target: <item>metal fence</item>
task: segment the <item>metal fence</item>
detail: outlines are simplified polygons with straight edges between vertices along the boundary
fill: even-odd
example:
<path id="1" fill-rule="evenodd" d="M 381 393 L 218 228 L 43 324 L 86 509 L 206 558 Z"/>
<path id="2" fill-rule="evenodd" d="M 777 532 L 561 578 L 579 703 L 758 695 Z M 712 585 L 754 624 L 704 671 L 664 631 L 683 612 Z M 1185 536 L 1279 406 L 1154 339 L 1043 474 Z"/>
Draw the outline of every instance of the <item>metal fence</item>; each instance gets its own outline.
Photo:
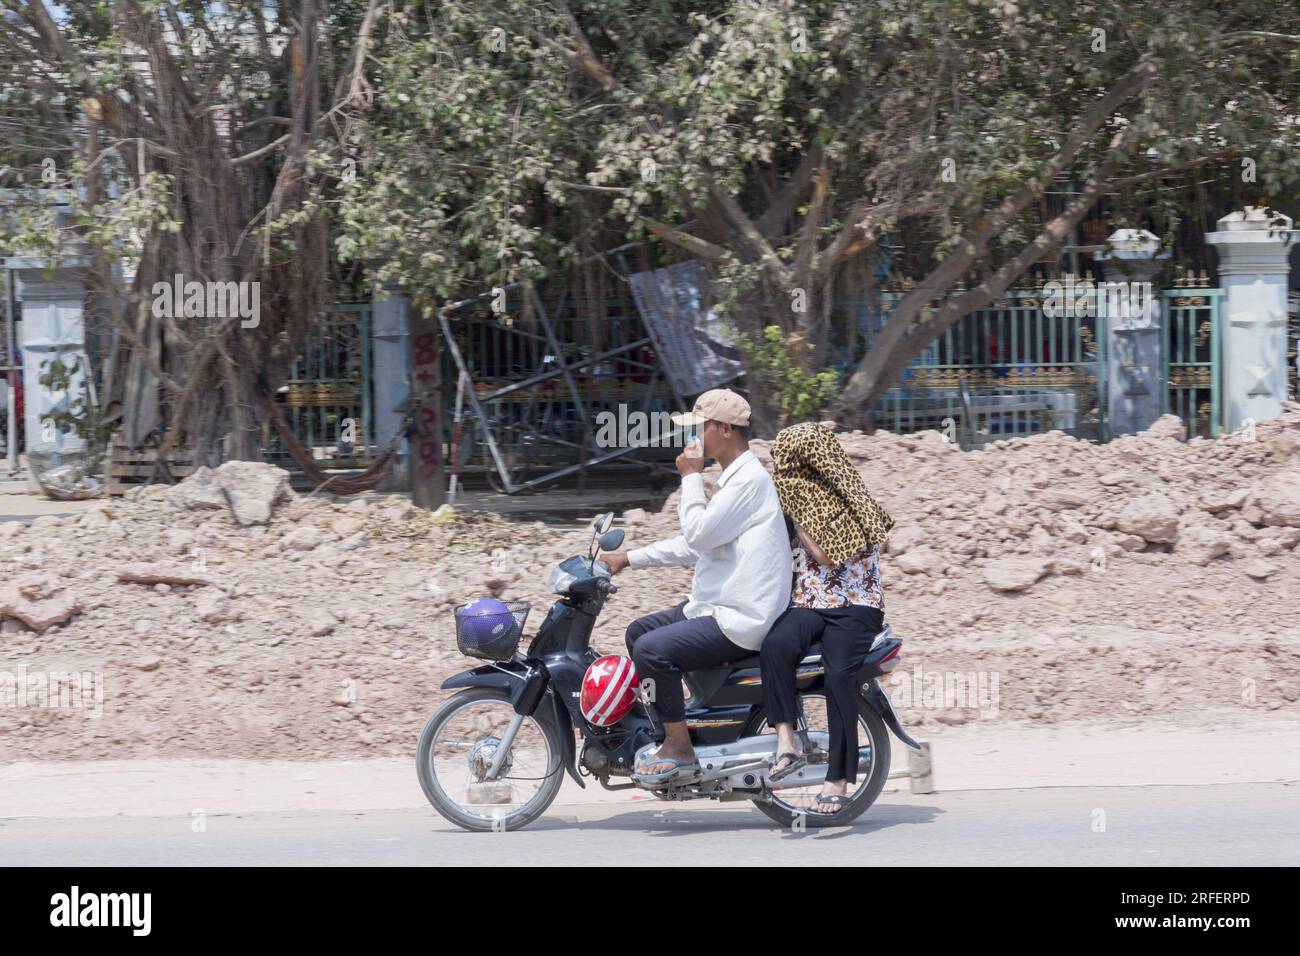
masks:
<path id="1" fill-rule="evenodd" d="M 1086 438 L 1104 438 L 1104 421 L 1098 410 L 1104 407 L 1104 377 L 1097 375 L 1104 360 L 1104 340 L 1097 335 L 1097 319 L 1087 316 L 1044 314 L 1040 291 L 1018 290 L 1008 292 L 989 307 L 969 313 L 948 329 L 900 374 L 898 384 L 887 391 L 874 409 L 877 426 L 902 433 L 930 429 L 945 430 L 966 449 L 990 440 L 1057 429 Z M 876 314 L 867 314 L 866 348 L 903 293 L 883 293 Z"/>
<path id="2" fill-rule="evenodd" d="M 518 490 L 627 455 L 627 449 L 601 446 L 594 427 L 604 412 L 616 418 L 632 410 L 658 416 L 683 406 L 663 373 L 637 307 L 631 296 L 598 302 L 516 286 L 469 301 L 447 315 L 443 381 L 443 408 L 463 408 L 452 467 L 459 472 L 483 471 L 499 490 Z M 1105 319 L 1091 315 L 1045 314 L 1041 290 L 1010 290 L 988 307 L 963 317 L 926 348 L 876 406 L 876 425 L 898 432 L 944 429 L 965 449 L 994 440 L 1058 429 L 1084 439 L 1106 440 Z M 363 468 L 374 458 L 369 303 L 329 306 L 281 393 L 285 414 L 297 439 L 328 467 Z M 1184 419 L 1190 435 L 1216 436 L 1220 429 L 1220 289 L 1209 288 L 1206 277 L 1189 278 L 1161 294 L 1165 365 L 1163 409 Z M 903 292 L 886 292 L 873 301 L 839 302 L 861 329 L 860 345 L 867 349 Z M 668 461 L 676 450 L 650 447 L 636 453 L 639 459 Z M 277 436 L 267 433 L 270 459 L 289 461 Z"/>
<path id="3" fill-rule="evenodd" d="M 1162 411 L 1178 415 L 1184 422 L 1189 436 L 1216 437 L 1221 429 L 1221 373 L 1220 302 L 1223 290 L 1186 286 L 1164 291 L 1163 329 L 1165 338 L 1166 387 L 1162 394 Z"/>
<path id="4" fill-rule="evenodd" d="M 371 304 L 365 303 L 328 305 L 322 320 L 313 330 L 279 397 L 284 415 L 296 439 L 324 466 L 345 469 L 367 467 L 375 454 L 372 419 L 371 344 L 370 326 Z M 277 433 L 268 426 L 264 442 L 267 460 L 297 470 Z"/>
<path id="5" fill-rule="evenodd" d="M 1049 315 L 1044 312 L 1041 290 L 1016 290 L 958 320 L 900 375 L 898 384 L 887 391 L 875 408 L 877 426 L 899 432 L 946 429 L 963 448 L 975 448 L 988 441 L 1058 429 L 1084 439 L 1105 441 L 1110 437 L 1107 420 L 1105 308 L 1093 308 L 1094 315 Z M 1162 410 L 1182 417 L 1189 436 L 1216 436 L 1221 428 L 1220 309 L 1222 290 L 1209 288 L 1205 275 L 1186 279 L 1160 293 L 1165 362 Z M 903 293 L 883 293 L 874 311 L 862 303 L 866 348 Z"/>
<path id="6" fill-rule="evenodd" d="M 1291 290 L 1288 297 L 1288 331 L 1287 338 L 1288 346 L 1286 355 L 1287 367 L 1288 393 L 1292 400 L 1300 401 L 1300 290 Z"/>

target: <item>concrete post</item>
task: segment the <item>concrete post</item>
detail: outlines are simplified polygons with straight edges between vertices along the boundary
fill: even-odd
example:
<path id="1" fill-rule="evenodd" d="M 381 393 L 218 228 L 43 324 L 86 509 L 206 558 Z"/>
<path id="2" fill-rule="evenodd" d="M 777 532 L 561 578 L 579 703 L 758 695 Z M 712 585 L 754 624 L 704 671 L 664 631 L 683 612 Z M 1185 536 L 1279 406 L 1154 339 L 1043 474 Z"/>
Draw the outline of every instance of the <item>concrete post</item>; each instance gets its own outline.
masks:
<path id="1" fill-rule="evenodd" d="M 374 295 L 371 314 L 373 405 L 373 432 L 377 447 L 382 450 L 392 441 L 401 425 L 411 394 L 409 372 L 410 366 L 410 302 L 397 283 L 391 283 L 384 286 L 385 298 Z M 403 438 L 393 466 L 379 488 L 388 491 L 406 491 L 409 487 L 409 442 Z"/>
<path id="2" fill-rule="evenodd" d="M 1105 336 L 1107 399 L 1107 420 L 1111 436 L 1137 433 L 1147 428 L 1161 416 L 1162 392 L 1166 388 L 1163 325 L 1160 297 L 1152 281 L 1169 254 L 1157 254 L 1161 241 L 1147 230 L 1119 229 L 1107 239 L 1107 250 L 1094 256 L 1104 273 L 1096 294 L 1096 312 L 1099 329 Z"/>
<path id="3" fill-rule="evenodd" d="M 1286 337 L 1288 254 L 1297 234 L 1291 218 L 1276 212 L 1271 216 L 1261 207 L 1249 206 L 1220 218 L 1217 231 L 1206 235 L 1206 243 L 1216 248 L 1219 258 L 1219 274 L 1224 293 L 1221 303 L 1221 365 L 1224 424 L 1228 431 L 1237 430 L 1246 419 L 1257 421 L 1280 414 L 1287 387 Z"/>
<path id="4" fill-rule="evenodd" d="M 24 426 L 28 450 L 41 446 L 62 451 L 84 448 L 84 441 L 73 432 L 43 424 L 50 415 L 68 410 L 71 402 L 82 396 L 88 370 L 85 351 L 84 306 L 85 288 L 79 262 L 65 262 L 51 274 L 46 273 L 47 263 L 45 259 L 15 259 L 10 262 L 16 277 L 17 298 L 22 304 L 22 325 L 19 346 L 22 357 L 25 403 Z M 75 358 L 80 364 L 80 371 L 72 376 L 67 392 L 53 392 L 38 383 L 48 364 L 56 359 L 69 366 Z"/>

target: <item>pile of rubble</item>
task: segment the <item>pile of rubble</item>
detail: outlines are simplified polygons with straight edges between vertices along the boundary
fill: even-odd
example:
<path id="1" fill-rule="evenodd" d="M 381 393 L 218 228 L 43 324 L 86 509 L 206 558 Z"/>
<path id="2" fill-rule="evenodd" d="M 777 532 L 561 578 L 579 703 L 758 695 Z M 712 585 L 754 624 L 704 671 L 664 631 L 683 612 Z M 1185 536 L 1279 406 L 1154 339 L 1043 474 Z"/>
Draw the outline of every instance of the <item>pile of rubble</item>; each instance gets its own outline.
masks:
<path id="1" fill-rule="evenodd" d="M 142 755 L 304 756 L 405 749 L 438 697 L 440 680 L 468 663 L 454 650 L 453 606 L 482 594 L 546 601 L 545 577 L 556 560 L 587 547 L 590 531 L 506 521 L 494 514 L 422 511 L 402 496 L 340 502 L 293 493 L 283 470 L 259 463 L 230 462 L 215 470 L 201 469 L 176 486 L 144 486 L 123 499 L 99 502 L 75 517 L 42 516 L 30 524 L 0 523 L 0 728 L 11 755 L 46 758 Z M 25 674 L 29 683 L 54 674 L 96 674 L 104 679 L 103 715 L 90 719 L 75 707 L 11 706 L 15 680 Z"/>
<path id="2" fill-rule="evenodd" d="M 0 729 L 12 757 L 229 756 L 303 757 L 408 753 L 447 676 L 470 665 L 455 650 L 452 608 L 482 594 L 533 602 L 530 635 L 553 599 L 544 583 L 555 562 L 587 548 L 590 529 L 506 521 L 495 515 L 420 511 L 401 496 L 345 502 L 294 494 L 283 471 L 264 464 L 234 462 L 199 471 L 175 487 L 151 486 L 71 517 L 0 526 L 0 672 L 102 674 L 103 715 L 91 720 L 69 708 L 0 707 Z M 1000 718 L 1049 722 L 1091 717 L 1184 716 L 1203 721 L 1209 711 L 1297 710 L 1300 693 L 1300 636 L 1294 623 L 1300 588 L 1300 406 L 1288 405 L 1284 415 L 1223 439 L 1181 442 L 1179 421 L 1167 417 L 1147 432 L 1096 447 L 1059 433 L 996 442 L 982 451 L 963 454 L 938 434 L 840 433 L 842 443 L 896 523 L 883 564 L 888 621 L 905 640 L 904 669 L 998 675 Z M 621 651 L 623 628 L 638 615 L 672 606 L 689 588 L 689 568 L 625 573 L 596 633 L 599 650 Z M 659 512 L 631 511 L 621 517 L 629 548 L 676 533 L 676 495 Z M 908 712 L 910 724 L 965 722 L 988 714 L 969 701 Z M 768 444 L 754 442 L 759 458 L 770 464 Z"/>
<path id="3" fill-rule="evenodd" d="M 1219 440 L 1193 439 L 1183 443 L 1184 428 L 1177 416 L 1165 415 L 1147 431 L 1098 446 L 1058 433 L 996 441 L 977 453 L 963 453 L 936 431 L 914 434 L 839 432 L 840 443 L 897 522 L 887 547 L 896 587 L 908 590 L 976 573 L 993 592 L 1020 592 L 1053 575 L 1081 575 L 1123 555 L 1143 555 L 1142 563 L 1176 576 L 1205 566 L 1260 582 L 1279 574 L 1300 539 L 1300 405 L 1288 402 L 1283 415 Z M 656 533 L 669 533 L 675 516 L 675 494 L 652 525 Z M 770 470 L 770 443 L 756 441 L 751 446 Z M 717 475 L 716 464 L 705 478 Z"/>

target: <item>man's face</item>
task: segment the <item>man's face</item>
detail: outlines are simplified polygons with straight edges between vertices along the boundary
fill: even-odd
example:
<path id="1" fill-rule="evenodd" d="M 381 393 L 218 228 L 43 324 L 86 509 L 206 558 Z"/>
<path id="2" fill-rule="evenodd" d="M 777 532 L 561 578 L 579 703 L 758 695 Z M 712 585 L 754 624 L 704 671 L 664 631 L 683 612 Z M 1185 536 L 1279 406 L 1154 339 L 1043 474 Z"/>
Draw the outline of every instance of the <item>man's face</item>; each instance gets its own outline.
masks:
<path id="1" fill-rule="evenodd" d="M 730 431 L 730 426 L 709 419 L 700 427 L 699 434 L 702 444 L 704 458 L 717 458 L 720 452 L 726 447 Z"/>

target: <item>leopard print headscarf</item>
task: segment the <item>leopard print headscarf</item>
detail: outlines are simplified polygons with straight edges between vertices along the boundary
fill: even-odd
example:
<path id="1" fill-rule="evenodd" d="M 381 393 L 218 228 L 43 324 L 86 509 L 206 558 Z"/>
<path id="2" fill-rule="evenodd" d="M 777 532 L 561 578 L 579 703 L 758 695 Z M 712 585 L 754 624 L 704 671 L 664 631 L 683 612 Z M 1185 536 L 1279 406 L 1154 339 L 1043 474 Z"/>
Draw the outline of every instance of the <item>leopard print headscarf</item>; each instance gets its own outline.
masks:
<path id="1" fill-rule="evenodd" d="M 771 449 L 774 465 L 774 479 L 784 512 L 806 532 L 831 560 L 840 565 L 869 545 L 883 545 L 893 525 L 893 520 L 871 496 L 863 480 L 831 431 L 816 423 L 808 422 L 788 427 L 777 434 Z"/>

